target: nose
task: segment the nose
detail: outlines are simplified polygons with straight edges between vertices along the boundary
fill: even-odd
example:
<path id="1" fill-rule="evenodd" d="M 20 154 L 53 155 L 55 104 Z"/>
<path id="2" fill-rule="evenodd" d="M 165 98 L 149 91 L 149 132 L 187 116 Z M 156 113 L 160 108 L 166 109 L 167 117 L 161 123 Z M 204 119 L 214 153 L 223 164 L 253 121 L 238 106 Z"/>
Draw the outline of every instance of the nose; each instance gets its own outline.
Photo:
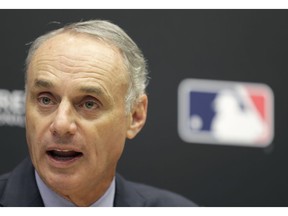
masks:
<path id="1" fill-rule="evenodd" d="M 63 137 L 68 135 L 73 135 L 76 133 L 77 127 L 75 121 L 75 117 L 73 112 L 73 108 L 68 101 L 61 101 L 57 109 L 53 120 L 50 126 L 50 130 L 53 135 L 55 135 L 59 137 Z"/>

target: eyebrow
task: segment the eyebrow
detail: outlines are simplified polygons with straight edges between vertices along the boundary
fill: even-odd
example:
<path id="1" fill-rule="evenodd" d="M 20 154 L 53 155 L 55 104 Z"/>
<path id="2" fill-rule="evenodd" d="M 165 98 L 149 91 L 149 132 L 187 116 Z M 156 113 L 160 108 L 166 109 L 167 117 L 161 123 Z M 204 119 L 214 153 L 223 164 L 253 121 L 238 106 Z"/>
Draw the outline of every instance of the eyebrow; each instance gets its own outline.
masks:
<path id="1" fill-rule="evenodd" d="M 41 88 L 50 88 L 54 87 L 54 85 L 51 81 L 40 79 L 36 79 L 34 83 L 34 87 Z"/>
<path id="2" fill-rule="evenodd" d="M 97 87 L 91 86 L 83 86 L 78 89 L 78 90 L 85 93 L 91 93 L 98 94 L 102 95 L 103 94 L 103 90 Z M 54 87 L 54 84 L 50 81 L 42 79 L 36 79 L 34 83 L 34 86 L 39 88 L 43 87 L 46 88 L 50 88 Z"/>
<path id="3" fill-rule="evenodd" d="M 106 100 L 107 102 L 112 100 L 111 95 L 106 93 L 105 89 L 99 88 L 101 87 L 93 86 L 82 86 L 78 88 L 79 91 L 89 95 L 89 94 L 94 95 L 97 97 L 99 97 L 103 99 L 105 98 L 105 102 Z"/>
<path id="4" fill-rule="evenodd" d="M 106 95 L 102 88 L 93 86 L 82 86 L 77 89 L 77 90 L 84 93 L 88 94 L 92 94 L 100 96 L 104 96 Z M 43 88 L 50 89 L 55 87 L 54 83 L 48 80 L 42 79 L 36 79 L 34 83 L 34 88 Z"/>
<path id="5" fill-rule="evenodd" d="M 98 87 L 90 86 L 83 86 L 79 88 L 79 91 L 89 94 L 104 95 L 104 93 L 102 89 Z"/>

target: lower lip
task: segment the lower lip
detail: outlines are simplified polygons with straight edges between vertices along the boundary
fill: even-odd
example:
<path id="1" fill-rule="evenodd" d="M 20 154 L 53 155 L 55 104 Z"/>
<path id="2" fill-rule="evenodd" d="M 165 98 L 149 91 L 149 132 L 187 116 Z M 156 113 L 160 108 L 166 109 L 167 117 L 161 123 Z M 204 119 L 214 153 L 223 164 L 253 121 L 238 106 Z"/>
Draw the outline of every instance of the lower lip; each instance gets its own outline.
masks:
<path id="1" fill-rule="evenodd" d="M 80 161 L 83 156 L 83 155 L 72 158 L 68 160 L 58 160 L 54 158 L 50 155 L 47 152 L 46 155 L 47 159 L 48 157 L 49 164 L 53 166 L 53 167 L 60 168 L 68 168 L 74 165 L 78 162 Z"/>

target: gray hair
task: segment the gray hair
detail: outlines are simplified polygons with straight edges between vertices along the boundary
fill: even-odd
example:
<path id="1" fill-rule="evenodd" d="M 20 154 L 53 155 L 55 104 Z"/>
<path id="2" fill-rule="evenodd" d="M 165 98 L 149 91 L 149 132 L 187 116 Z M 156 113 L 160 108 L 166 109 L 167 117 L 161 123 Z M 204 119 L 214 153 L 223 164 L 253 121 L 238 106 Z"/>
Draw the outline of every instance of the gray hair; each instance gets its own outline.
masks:
<path id="1" fill-rule="evenodd" d="M 122 55 L 124 64 L 129 74 L 130 82 L 127 93 L 125 97 L 126 108 L 126 112 L 129 113 L 133 105 L 137 103 L 137 99 L 143 94 L 145 94 L 145 90 L 148 83 L 148 74 L 147 65 L 142 52 L 133 40 L 118 26 L 108 21 L 102 20 L 89 20 L 91 21 L 78 22 L 67 25 L 62 28 L 49 32 L 39 37 L 31 44 L 26 60 L 26 67 L 25 82 L 27 82 L 27 69 L 35 52 L 44 42 L 53 37 L 59 34 L 66 32 L 73 32 L 87 34 L 97 38 L 106 42 L 118 48 Z"/>

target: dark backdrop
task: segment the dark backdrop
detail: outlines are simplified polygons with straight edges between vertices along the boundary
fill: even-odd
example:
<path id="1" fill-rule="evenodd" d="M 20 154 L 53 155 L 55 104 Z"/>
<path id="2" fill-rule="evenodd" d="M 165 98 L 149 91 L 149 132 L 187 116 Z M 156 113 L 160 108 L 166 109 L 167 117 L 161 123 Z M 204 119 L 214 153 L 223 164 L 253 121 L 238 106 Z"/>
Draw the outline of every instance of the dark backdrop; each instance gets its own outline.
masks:
<path id="1" fill-rule="evenodd" d="M 70 22 L 98 18 L 111 20 L 122 27 L 133 38 L 143 51 L 148 61 L 151 80 L 148 88 L 149 98 L 148 120 L 146 126 L 137 138 L 127 142 L 125 151 L 120 161 L 118 171 L 130 180 L 142 182 L 177 192 L 204 206 L 288 206 L 287 192 L 288 173 L 285 168 L 288 163 L 288 146 L 287 119 L 288 101 L 287 68 L 288 10 L 283 10 L 0 10 L 1 35 L 0 58 L 1 67 L 0 88 L 11 91 L 24 89 L 24 61 L 28 47 L 27 44 L 41 34 Z M 267 148 L 258 148 L 184 143 L 179 137 L 177 130 L 177 89 L 180 81 L 186 78 L 194 78 L 265 83 L 271 87 L 275 95 L 275 136 L 272 144 Z M 0 125 L 0 174 L 9 171 L 27 155 L 24 127 Z"/>

